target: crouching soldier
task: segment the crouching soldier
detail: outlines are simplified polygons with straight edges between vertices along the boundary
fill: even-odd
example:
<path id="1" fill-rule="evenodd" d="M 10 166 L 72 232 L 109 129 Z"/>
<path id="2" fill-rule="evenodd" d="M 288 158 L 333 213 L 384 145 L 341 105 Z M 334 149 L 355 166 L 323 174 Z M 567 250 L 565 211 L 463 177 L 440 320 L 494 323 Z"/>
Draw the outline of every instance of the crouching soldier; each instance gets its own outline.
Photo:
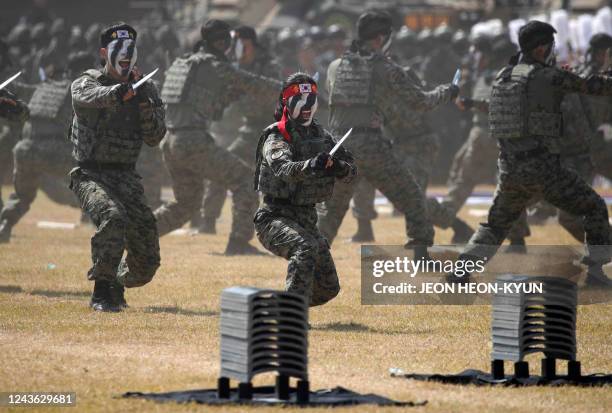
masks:
<path id="1" fill-rule="evenodd" d="M 119 23 L 104 29 L 100 37 L 100 56 L 104 63 L 104 68 L 88 70 L 73 82 L 71 89 L 74 114 L 70 134 L 74 147 L 73 156 L 79 165 L 71 171 L 71 188 L 78 197 L 81 207 L 91 218 L 97 229 L 91 241 L 93 267 L 88 271 L 88 278 L 95 282 L 90 306 L 97 311 L 119 311 L 127 305 L 123 296 L 124 288 L 143 286 L 151 280 L 160 264 L 159 240 L 155 219 L 144 195 L 141 178 L 134 170 L 143 142 L 150 146 L 158 145 L 166 132 L 163 106 L 153 82 L 147 81 L 135 91 L 131 85 L 141 77 L 135 69 L 137 33 L 130 25 Z M 122 259 L 125 250 L 128 254 Z"/>
<path id="2" fill-rule="evenodd" d="M 356 173 L 351 154 L 340 148 L 333 157 L 328 154 L 336 142 L 314 119 L 317 106 L 317 84 L 309 75 L 297 73 L 288 78 L 284 84 L 275 115 L 277 122 L 266 129 L 260 139 L 256 155 L 255 188 L 264 194 L 264 203 L 257 212 L 254 219 L 257 236 L 263 246 L 275 254 L 289 260 L 285 289 L 305 296 L 311 306 L 321 305 L 333 299 L 340 290 L 338 278 L 327 240 L 322 236 L 317 227 L 317 213 L 315 205 L 331 198 L 336 179 L 350 180 Z"/>

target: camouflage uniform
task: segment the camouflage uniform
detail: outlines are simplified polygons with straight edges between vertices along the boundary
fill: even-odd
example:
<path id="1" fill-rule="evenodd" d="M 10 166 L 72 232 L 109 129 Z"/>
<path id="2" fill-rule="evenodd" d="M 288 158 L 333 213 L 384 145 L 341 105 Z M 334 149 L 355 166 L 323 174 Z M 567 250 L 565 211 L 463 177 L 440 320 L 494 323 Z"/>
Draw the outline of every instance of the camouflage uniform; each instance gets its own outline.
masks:
<path id="1" fill-rule="evenodd" d="M 476 80 L 472 94 L 472 99 L 474 103 L 472 125 L 468 138 L 454 157 L 447 184 L 448 192 L 443 201 L 442 206 L 450 216 L 456 216 L 474 190 L 477 185 L 488 181 L 494 176 L 496 168 L 496 161 L 499 155 L 499 151 L 495 140 L 491 138 L 489 131 L 488 110 L 490 94 L 495 74 L 490 71 L 484 71 Z M 531 235 L 526 219 L 527 214 L 523 213 L 517 223 L 513 225 L 508 237 L 512 240 L 519 240 Z"/>
<path id="2" fill-rule="evenodd" d="M 247 243 L 253 236 L 252 216 L 258 206 L 258 197 L 249 185 L 252 170 L 235 155 L 215 143 L 208 131 L 210 122 L 221 118 L 226 107 L 243 96 L 251 94 L 259 96 L 262 105 L 269 101 L 272 106 L 280 83 L 266 78 L 233 68 L 226 59 L 202 50 L 177 59 L 168 71 L 161 96 L 168 105 L 168 133 L 162 143 L 164 161 L 171 175 L 176 200 L 162 206 L 155 211 L 159 233 L 163 235 L 180 227 L 190 219 L 193 213 L 202 203 L 205 179 L 219 182 L 222 186 L 230 189 L 233 194 L 232 226 L 230 238 Z"/>
<path id="3" fill-rule="evenodd" d="M 408 110 L 399 104 L 396 108 L 386 114 L 385 135 L 391 138 L 396 156 L 406 169 L 411 171 L 421 189 L 425 194 L 429 182 L 429 178 L 439 150 L 439 136 L 431 130 L 422 113 Z M 373 201 L 375 197 L 375 188 L 363 179 L 353 197 L 353 213 L 356 219 L 365 219 L 370 220 L 376 218 L 376 213 L 373 207 Z M 455 217 L 447 212 L 435 198 L 428 198 L 427 203 L 429 218 L 433 224 L 442 228 L 447 228 L 451 226 Z M 405 71 L 416 87 L 420 87 L 422 83 L 419 77 L 411 68 L 407 67 Z"/>
<path id="4" fill-rule="evenodd" d="M 564 96 L 571 93 L 582 93 L 600 95 L 612 95 L 612 79 L 595 75 L 585 79 L 567 71 L 538 63 L 525 56 L 516 66 L 508 66 L 501 71 L 496 78 L 491 96 L 490 113 L 490 125 L 491 135 L 498 140 L 500 151 L 498 166 L 499 170 L 499 181 L 486 224 L 482 224 L 472 238 L 464 254 L 468 256 L 491 256 L 504 239 L 513 223 L 518 219 L 526 206 L 535 197 L 541 197 L 557 207 L 575 215 L 583 217 L 589 256 L 586 261 L 597 265 L 609 261 L 609 249 L 593 248 L 594 245 L 609 245 L 610 238 L 607 207 L 602 198 L 574 172 L 562 166 L 559 159 L 560 148 L 559 141 L 563 133 L 562 124 L 561 103 Z M 481 248 L 487 245 L 494 248 Z"/>
<path id="5" fill-rule="evenodd" d="M 411 109 L 423 111 L 430 110 L 451 99 L 451 89 L 447 86 L 441 86 L 430 92 L 426 92 L 412 82 L 403 69 L 381 54 L 374 52 L 350 50 L 330 65 L 328 77 L 330 94 L 330 126 L 338 135 L 353 127 L 352 135 L 345 144 L 355 157 L 355 162 L 360 171 L 360 175 L 381 191 L 393 205 L 405 215 L 407 235 L 411 244 L 428 245 L 433 243 L 434 233 L 432 225 L 428 220 L 425 197 L 411 172 L 395 157 L 391 142 L 384 138 L 381 129 L 387 113 L 397 106 L 406 106 Z M 319 229 L 331 242 L 335 237 L 347 210 L 356 180 L 351 183 L 336 185 L 333 197 L 323 205 L 319 219 Z"/>
<path id="6" fill-rule="evenodd" d="M 72 113 L 70 94 L 70 81 L 66 80 L 45 82 L 37 86 L 29 102 L 31 127 L 26 129 L 23 139 L 19 141 L 13 150 L 14 154 L 14 183 L 15 191 L 11 196 L 0 214 L 0 222 L 6 222 L 1 232 L 8 231 L 26 214 L 35 198 L 39 187 L 47 188 L 42 177 L 65 181 L 69 171 L 74 165 L 71 155 L 71 143 L 64 138 Z M 70 197 L 60 201 L 74 207 L 80 206 L 71 192 Z M 58 200 L 59 188 L 50 193 L 52 199 Z M 66 188 L 65 192 L 69 193 L 66 182 Z"/>
<path id="7" fill-rule="evenodd" d="M 262 130 L 270 124 L 269 108 L 261 105 L 257 95 L 248 95 L 235 104 L 238 113 L 242 114 L 242 124 L 239 129 L 237 139 L 228 147 L 228 151 L 236 156 L 253 169 L 255 160 L 253 155 L 256 151 L 257 140 Z M 218 182 L 211 181 L 207 187 L 204 198 L 202 211 L 204 220 L 214 220 L 219 219 L 226 196 L 227 188 Z M 259 51 L 256 59 L 249 67 L 239 67 L 249 72 L 274 79 L 279 79 L 281 70 L 280 66 L 272 60 L 271 56 L 266 53 Z"/>
<path id="8" fill-rule="evenodd" d="M 21 134 L 24 124 L 30 115 L 27 107 L 22 101 L 18 101 L 17 107 L 13 107 L 7 103 L 0 106 L 0 208 L 4 207 L 1 194 L 1 189 L 4 178 L 9 172 L 12 164 L 12 151 L 17 142 L 21 139 Z M 5 90 L 4 94 L 10 93 Z"/>
<path id="9" fill-rule="evenodd" d="M 289 260 L 286 281 L 286 290 L 305 295 L 311 306 L 321 305 L 334 298 L 338 293 L 340 288 L 338 278 L 328 242 L 317 228 L 317 215 L 315 204 L 327 200 L 332 194 L 336 178 L 317 171 L 313 172 L 308 166 L 310 159 L 322 152 L 329 152 L 335 142 L 329 133 L 324 131 L 318 124 L 314 123 L 308 127 L 289 125 L 290 142 L 284 139 L 275 124 L 266 129 L 260 140 L 257 156 L 255 182 L 257 189 L 264 194 L 264 203 L 257 212 L 254 219 L 257 236 L 263 246 L 275 254 Z M 351 155 L 341 148 L 334 157 L 347 162 L 347 170 L 342 180 L 349 181 L 355 174 L 355 169 L 352 165 Z"/>
<path id="10" fill-rule="evenodd" d="M 136 96 L 127 102 L 122 102 L 118 82 L 98 70 L 89 70 L 72 83 L 72 104 L 75 112 L 69 137 L 74 145 L 73 155 L 79 166 L 71 170 L 71 188 L 77 196 L 83 209 L 98 228 L 91 241 L 93 266 L 88 273 L 88 279 L 103 281 L 117 281 L 125 287 L 138 287 L 150 282 L 160 264 L 159 239 L 154 217 L 145 197 L 140 177 L 134 170 L 143 142 L 150 146 L 158 145 L 166 132 L 163 106 L 153 82 L 147 82 L 140 87 Z M 121 259 L 126 249 L 127 257 Z"/>
<path id="11" fill-rule="evenodd" d="M 142 150 L 136 166 L 137 173 L 142 177 L 142 183 L 146 198 L 150 207 L 154 210 L 162 205 L 162 189 L 165 171 L 161 151 L 159 146 L 151 146 L 145 145 Z"/>

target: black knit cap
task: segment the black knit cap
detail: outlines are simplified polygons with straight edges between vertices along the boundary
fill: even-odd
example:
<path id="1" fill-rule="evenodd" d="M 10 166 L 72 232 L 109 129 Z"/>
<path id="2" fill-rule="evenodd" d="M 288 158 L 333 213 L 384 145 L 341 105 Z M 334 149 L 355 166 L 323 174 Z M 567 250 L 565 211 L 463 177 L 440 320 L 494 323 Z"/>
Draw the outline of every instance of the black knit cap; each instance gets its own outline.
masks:
<path id="1" fill-rule="evenodd" d="M 358 39 L 364 41 L 370 40 L 381 34 L 386 35 L 390 33 L 392 29 L 392 18 L 388 12 L 381 10 L 370 10 L 361 14 L 356 25 L 357 27 Z"/>
<path id="2" fill-rule="evenodd" d="M 135 29 L 131 26 L 123 22 L 117 22 L 107 27 L 103 28 L 100 34 L 100 47 L 105 48 L 112 41 L 121 38 L 127 38 L 135 40 L 137 39 L 137 33 Z"/>
<path id="3" fill-rule="evenodd" d="M 220 40 L 229 40 L 231 36 L 230 35 L 230 25 L 226 22 L 221 20 L 215 19 L 210 19 L 202 26 L 201 31 L 201 36 L 203 41 L 208 42 L 214 42 Z"/>
<path id="4" fill-rule="evenodd" d="M 518 35 L 520 48 L 522 52 L 529 52 L 539 46 L 551 43 L 554 41 L 554 34 L 557 33 L 553 26 L 547 23 L 535 20 L 532 20 L 520 28 Z"/>
<path id="5" fill-rule="evenodd" d="M 590 48 L 597 50 L 612 48 L 612 36 L 605 33 L 600 33 L 593 35 L 589 42 Z"/>

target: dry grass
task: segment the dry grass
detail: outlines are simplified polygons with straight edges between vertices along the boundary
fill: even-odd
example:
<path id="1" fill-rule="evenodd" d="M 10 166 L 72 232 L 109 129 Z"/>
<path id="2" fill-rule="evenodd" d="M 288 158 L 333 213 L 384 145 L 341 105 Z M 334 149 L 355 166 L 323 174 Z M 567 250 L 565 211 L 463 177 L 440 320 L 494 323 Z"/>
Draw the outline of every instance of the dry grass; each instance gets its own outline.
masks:
<path id="1" fill-rule="evenodd" d="M 36 228 L 37 220 L 77 221 L 79 212 L 53 204 L 41 195 L 26 218 L 15 229 L 15 242 L 0 247 L 0 391 L 76 391 L 78 411 L 221 411 L 194 405 L 182 406 L 112 398 L 125 391 L 161 391 L 213 387 L 218 373 L 218 316 L 219 294 L 223 288 L 237 284 L 282 288 L 287 262 L 271 257 L 229 259 L 219 255 L 224 250 L 230 217 L 226 208 L 218 236 L 169 236 L 162 239 L 162 266 L 152 284 L 126 293 L 131 309 L 121 314 L 95 314 L 86 307 L 92 286 L 84 277 L 89 264 L 89 238 L 93 229 L 84 226 L 75 230 L 45 230 Z M 382 307 L 360 306 L 359 247 L 342 241 L 354 232 L 354 219 L 348 216 L 333 250 L 342 284 L 342 294 L 328 305 L 311 311 L 310 366 L 312 389 L 341 385 L 361 392 L 374 392 L 401 400 L 428 400 L 429 404 L 414 411 L 433 412 L 471 411 L 520 412 L 611 411 L 612 395 L 611 389 L 555 388 L 528 388 L 512 389 L 464 387 L 416 382 L 389 378 L 388 367 L 400 367 L 413 372 L 457 372 L 467 368 L 488 369 L 489 352 L 489 307 L 395 306 Z M 611 341 L 612 305 L 596 305 L 579 309 L 579 358 L 586 373 L 612 371 L 612 345 Z M 396 244 L 404 242 L 402 219 L 383 216 L 375 222 L 378 243 Z M 544 244 L 551 235 L 561 243 L 572 242 L 557 226 L 536 227 L 530 242 Z M 394 408 L 357 407 L 346 411 L 398 411 Z M 450 231 L 438 231 L 436 243 L 449 242 Z M 474 226 L 477 219 L 462 213 Z M 233 411 L 250 410 L 246 408 L 225 409 Z"/>

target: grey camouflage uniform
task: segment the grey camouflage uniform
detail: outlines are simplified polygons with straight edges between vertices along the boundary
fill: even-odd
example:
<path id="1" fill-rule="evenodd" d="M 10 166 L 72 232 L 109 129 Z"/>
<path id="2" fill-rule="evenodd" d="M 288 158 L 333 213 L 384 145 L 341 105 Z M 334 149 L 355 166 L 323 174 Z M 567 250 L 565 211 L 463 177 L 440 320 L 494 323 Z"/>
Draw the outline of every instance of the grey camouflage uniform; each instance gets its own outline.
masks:
<path id="1" fill-rule="evenodd" d="M 534 197 L 540 197 L 571 214 L 583 217 L 588 253 L 587 262 L 598 264 L 609 262 L 609 248 L 595 248 L 596 245 L 609 246 L 610 240 L 607 207 L 602 198 L 574 172 L 562 166 L 559 158 L 560 148 L 559 141 L 563 133 L 562 124 L 561 103 L 564 96 L 571 93 L 582 93 L 598 95 L 612 95 L 612 79 L 595 75 L 584 78 L 567 71 L 535 62 L 525 56 L 518 65 L 505 67 L 497 76 L 491 97 L 490 114 L 491 135 L 498 140 L 500 155 L 498 164 L 499 179 L 492 206 L 489 211 L 487 223 L 481 225 L 466 248 L 463 256 L 481 256 L 490 257 L 505 238 L 511 226 Z"/>
<path id="2" fill-rule="evenodd" d="M 381 54 L 362 50 L 348 52 L 330 65 L 328 76 L 330 95 L 330 127 L 338 136 L 353 127 L 353 134 L 345 143 L 353 155 L 361 176 L 382 192 L 405 217 L 408 242 L 417 245 L 432 245 L 434 236 L 434 230 L 428 218 L 424 194 L 410 171 L 395 156 L 391 142 L 384 138 L 381 129 L 385 121 L 385 114 L 400 104 L 414 110 L 426 111 L 450 100 L 451 90 L 448 86 L 441 86 L 430 92 L 425 92 L 410 80 L 403 69 Z M 339 183 L 335 188 L 333 197 L 320 208 L 319 229 L 331 242 L 335 237 L 348 208 L 357 179 L 348 184 Z"/>
<path id="3" fill-rule="evenodd" d="M 291 143 L 285 140 L 275 125 L 269 127 L 261 138 L 258 151 L 259 167 L 256 172 L 255 185 L 264 195 L 264 203 L 257 212 L 254 219 L 257 236 L 263 246 L 276 255 L 289 260 L 286 281 L 286 290 L 306 296 L 311 306 L 324 304 L 335 297 L 340 289 L 337 273 L 328 242 L 317 228 L 317 213 L 315 204 L 331 196 L 336 178 L 323 175 L 319 172 L 313 173 L 308 168 L 309 159 L 321 152 L 329 152 L 335 142 L 329 133 L 316 124 L 306 127 L 289 125 L 287 129 L 291 137 Z M 347 162 L 348 169 L 342 180 L 349 181 L 356 173 L 350 153 L 341 148 L 334 156 Z"/>
<path id="4" fill-rule="evenodd" d="M 249 241 L 253 236 L 252 216 L 258 206 L 258 198 L 249 185 L 252 170 L 235 155 L 216 144 L 208 132 L 210 122 L 221 118 L 224 110 L 229 104 L 248 94 L 258 95 L 262 105 L 269 101 L 271 108 L 281 83 L 276 81 L 233 68 L 227 60 L 201 50 L 196 53 L 176 60 L 167 73 L 162 95 L 168 106 L 168 133 L 161 145 L 164 161 L 172 178 L 175 201 L 162 206 L 155 211 L 160 236 L 180 227 L 189 220 L 202 203 L 205 179 L 218 182 L 233 193 L 232 227 L 230 239 Z"/>
<path id="5" fill-rule="evenodd" d="M 255 156 L 257 142 L 262 130 L 272 122 L 269 113 L 269 108 L 261 104 L 257 95 L 248 95 L 234 104 L 237 110 L 242 116 L 242 123 L 238 131 L 238 138 L 228 147 L 228 151 L 236 156 L 254 170 Z M 220 217 L 222 208 L 226 198 L 227 188 L 215 181 L 211 181 L 206 189 L 202 210 L 204 219 L 216 219 Z M 272 59 L 270 55 L 259 50 L 256 60 L 248 67 L 239 67 L 242 69 L 263 76 L 274 79 L 280 79 L 280 66 Z"/>
<path id="6" fill-rule="evenodd" d="M 29 102 L 31 127 L 24 129 L 23 139 L 19 141 L 13 150 L 14 156 L 14 172 L 13 176 L 15 192 L 11 196 L 0 214 L 0 221 L 6 221 L 7 225 L 12 227 L 26 214 L 35 198 L 39 187 L 49 194 L 53 200 L 75 207 L 79 207 L 78 201 L 68 189 L 68 173 L 74 164 L 71 154 L 71 143 L 64 137 L 71 119 L 72 109 L 70 94 L 70 81 L 65 80 L 55 81 L 51 80 L 37 86 Z M 58 188 L 48 191 L 49 185 L 45 184 L 46 179 L 61 181 L 65 186 L 65 191 Z M 59 197 L 65 193 L 70 196 Z"/>
<path id="7" fill-rule="evenodd" d="M 145 198 L 140 176 L 134 170 L 143 142 L 150 146 L 158 145 L 166 131 L 164 121 L 164 108 L 153 83 L 149 81 L 140 87 L 136 96 L 127 102 L 122 102 L 118 92 L 119 83 L 98 70 L 90 70 L 72 83 L 72 101 L 74 113 L 70 136 L 74 145 L 73 156 L 80 166 L 71 171 L 71 188 L 77 196 L 83 209 L 92 220 L 97 229 L 91 241 L 93 266 L 88 273 L 88 278 L 94 280 L 117 281 L 125 287 L 138 287 L 150 282 L 160 264 L 159 239 L 154 216 Z M 122 259 L 125 250 L 128 256 Z"/>

